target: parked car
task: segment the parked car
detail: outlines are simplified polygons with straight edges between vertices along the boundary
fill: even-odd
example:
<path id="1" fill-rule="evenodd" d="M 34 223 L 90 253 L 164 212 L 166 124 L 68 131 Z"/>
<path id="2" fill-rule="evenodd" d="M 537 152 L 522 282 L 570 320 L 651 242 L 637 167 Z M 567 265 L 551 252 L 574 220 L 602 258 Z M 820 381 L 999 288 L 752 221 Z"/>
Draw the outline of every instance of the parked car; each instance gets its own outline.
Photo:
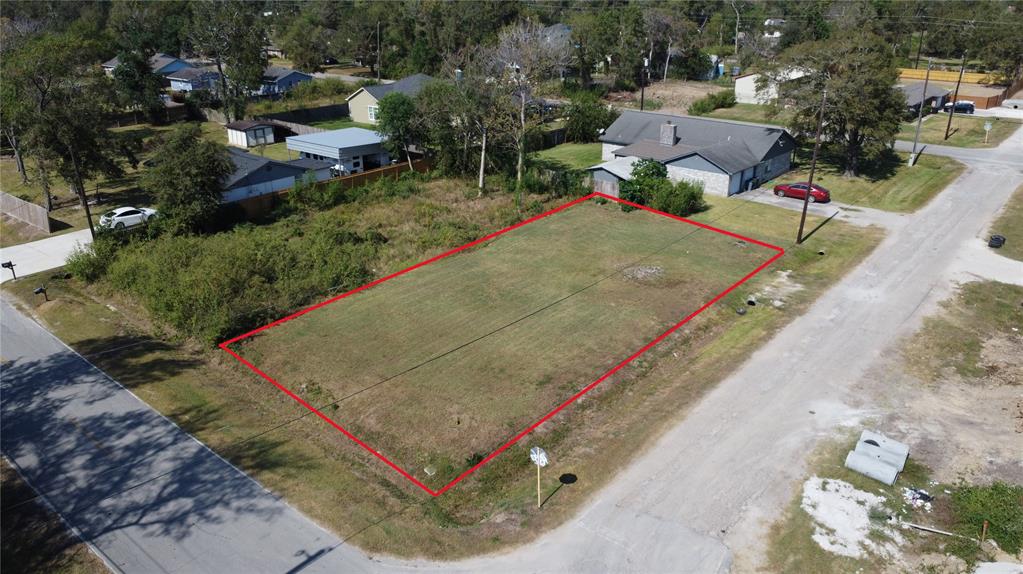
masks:
<path id="1" fill-rule="evenodd" d="M 974 114 L 975 106 L 973 102 L 967 101 L 959 101 L 954 104 L 954 110 L 956 114 Z M 949 102 L 944 105 L 943 110 L 945 113 L 949 113 L 953 108 L 953 103 Z"/>
<path id="2" fill-rule="evenodd" d="M 807 196 L 808 185 L 805 181 L 797 183 L 781 184 L 774 186 L 774 193 L 779 197 L 790 197 L 802 200 Z M 809 199 L 809 203 L 826 203 L 830 201 L 830 192 L 826 189 L 814 183 L 810 192 Z"/>
<path id="3" fill-rule="evenodd" d="M 113 229 L 122 229 L 142 224 L 146 222 L 157 215 L 157 211 L 150 208 L 139 208 L 127 206 L 123 206 L 104 213 L 100 218 L 100 226 Z"/>

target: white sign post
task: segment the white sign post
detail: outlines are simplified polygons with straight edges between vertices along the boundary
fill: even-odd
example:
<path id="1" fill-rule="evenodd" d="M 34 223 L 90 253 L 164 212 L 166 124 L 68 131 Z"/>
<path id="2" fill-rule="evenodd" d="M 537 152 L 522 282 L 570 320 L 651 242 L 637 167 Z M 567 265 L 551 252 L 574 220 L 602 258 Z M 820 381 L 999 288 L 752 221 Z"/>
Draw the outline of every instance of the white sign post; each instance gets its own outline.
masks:
<path id="1" fill-rule="evenodd" d="M 530 458 L 537 468 L 537 498 L 538 508 L 541 507 L 540 473 L 540 469 L 548 464 L 548 458 L 546 452 L 540 447 L 532 447 L 530 451 Z"/>
<path id="2" fill-rule="evenodd" d="M 987 144 L 988 142 L 988 137 L 989 133 L 993 127 L 993 123 L 989 120 L 984 123 L 985 137 L 984 143 Z"/>

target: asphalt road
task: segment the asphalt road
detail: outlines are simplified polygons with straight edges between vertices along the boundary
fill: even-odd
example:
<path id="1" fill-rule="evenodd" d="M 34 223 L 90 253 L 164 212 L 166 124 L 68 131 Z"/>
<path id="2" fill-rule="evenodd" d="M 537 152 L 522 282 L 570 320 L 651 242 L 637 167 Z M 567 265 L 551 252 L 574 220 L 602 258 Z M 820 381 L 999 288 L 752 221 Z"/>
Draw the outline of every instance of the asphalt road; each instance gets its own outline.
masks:
<path id="1" fill-rule="evenodd" d="M 961 177 L 917 213 L 885 222 L 889 234 L 878 249 L 718 386 L 567 523 L 528 545 L 502 554 L 453 563 L 400 561 L 368 556 L 331 536 L 198 444 L 10 308 L 3 306 L 3 354 L 6 361 L 3 376 L 3 448 L 26 478 L 114 564 L 126 571 L 309 572 L 405 571 L 520 572 L 709 572 L 754 569 L 766 527 L 786 506 L 805 471 L 805 459 L 817 440 L 876 411 L 869 397 L 854 396 L 851 387 L 897 337 L 912 331 L 961 274 L 958 262 L 981 237 L 991 219 L 1023 179 L 1023 135 L 1019 132 L 997 149 L 957 155 L 970 166 Z"/>

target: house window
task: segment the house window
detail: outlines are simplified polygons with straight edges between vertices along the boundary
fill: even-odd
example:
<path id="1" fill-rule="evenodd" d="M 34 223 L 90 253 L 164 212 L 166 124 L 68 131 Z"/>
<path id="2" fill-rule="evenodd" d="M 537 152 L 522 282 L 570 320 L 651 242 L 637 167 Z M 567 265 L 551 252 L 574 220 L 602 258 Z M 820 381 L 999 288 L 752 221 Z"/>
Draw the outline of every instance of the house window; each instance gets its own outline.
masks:
<path id="1" fill-rule="evenodd" d="M 377 116 L 378 106 L 367 106 L 368 114 L 368 118 L 370 122 L 377 122 Z"/>

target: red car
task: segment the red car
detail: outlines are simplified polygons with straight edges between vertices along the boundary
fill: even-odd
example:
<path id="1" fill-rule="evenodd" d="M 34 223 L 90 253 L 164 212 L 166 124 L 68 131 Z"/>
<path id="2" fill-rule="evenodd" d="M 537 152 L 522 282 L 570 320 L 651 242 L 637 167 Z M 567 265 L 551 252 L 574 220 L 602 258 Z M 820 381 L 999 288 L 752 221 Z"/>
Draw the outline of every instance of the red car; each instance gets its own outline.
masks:
<path id="1" fill-rule="evenodd" d="M 779 197 L 790 197 L 802 200 L 806 197 L 808 186 L 807 182 L 801 182 L 797 183 L 783 184 L 774 186 L 774 193 Z M 811 203 L 819 202 L 825 203 L 830 201 L 830 192 L 826 189 L 818 185 L 814 184 L 810 192 L 809 201 Z"/>

